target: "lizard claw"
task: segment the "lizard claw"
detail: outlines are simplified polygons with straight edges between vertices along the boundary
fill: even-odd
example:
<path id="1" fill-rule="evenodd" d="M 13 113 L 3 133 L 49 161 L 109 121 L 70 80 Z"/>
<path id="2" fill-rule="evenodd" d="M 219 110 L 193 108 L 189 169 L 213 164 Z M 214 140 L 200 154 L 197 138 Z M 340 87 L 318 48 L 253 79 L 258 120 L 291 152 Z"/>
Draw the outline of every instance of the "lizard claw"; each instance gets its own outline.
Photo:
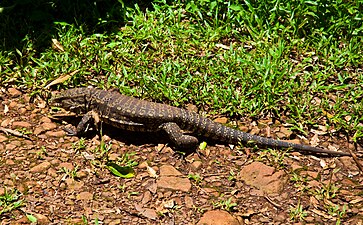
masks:
<path id="1" fill-rule="evenodd" d="M 63 129 L 67 134 L 69 136 L 77 136 L 77 133 L 75 129 L 67 127 L 63 128 Z"/>

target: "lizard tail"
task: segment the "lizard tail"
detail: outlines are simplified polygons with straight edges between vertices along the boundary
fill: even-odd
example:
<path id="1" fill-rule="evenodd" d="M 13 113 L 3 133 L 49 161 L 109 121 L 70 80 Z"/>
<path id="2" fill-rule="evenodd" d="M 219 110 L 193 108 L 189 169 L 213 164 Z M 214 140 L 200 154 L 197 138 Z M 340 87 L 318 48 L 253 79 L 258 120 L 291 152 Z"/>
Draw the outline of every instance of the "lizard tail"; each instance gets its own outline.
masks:
<path id="1" fill-rule="evenodd" d="M 258 145 L 275 148 L 290 148 L 300 152 L 320 154 L 330 155 L 337 156 L 351 156 L 351 154 L 346 152 L 333 151 L 307 145 L 288 142 L 254 135 L 237 130 L 223 125 L 215 122 L 207 118 L 202 117 L 198 114 L 189 112 L 191 113 L 187 116 L 192 120 L 190 125 L 187 121 L 185 128 L 192 128 L 194 123 L 195 128 L 191 130 L 203 136 L 210 138 L 214 140 L 232 144 L 238 144 L 252 142 Z M 196 127 L 195 124 L 199 124 Z"/>

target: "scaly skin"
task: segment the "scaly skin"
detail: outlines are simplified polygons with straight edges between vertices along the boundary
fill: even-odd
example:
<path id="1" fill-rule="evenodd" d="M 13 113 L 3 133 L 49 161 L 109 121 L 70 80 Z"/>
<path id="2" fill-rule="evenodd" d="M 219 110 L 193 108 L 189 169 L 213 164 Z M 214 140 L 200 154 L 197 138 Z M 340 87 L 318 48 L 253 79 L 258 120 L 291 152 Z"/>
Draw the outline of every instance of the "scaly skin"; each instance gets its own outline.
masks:
<path id="1" fill-rule="evenodd" d="M 333 151 L 323 149 L 306 145 L 292 143 L 250 134 L 224 126 L 200 115 L 183 109 L 163 104 L 151 102 L 123 95 L 115 91 L 108 91 L 90 88 L 76 88 L 63 91 L 52 99 L 52 103 L 65 109 L 76 113 L 84 115 L 81 121 L 78 125 L 75 134 L 80 135 L 85 132 L 86 128 L 92 120 L 98 120 L 124 130 L 144 132 L 150 132 L 165 131 L 172 142 L 178 147 L 185 148 L 198 146 L 198 139 L 193 136 L 183 134 L 183 130 L 191 131 L 199 135 L 221 142 L 232 144 L 246 143 L 251 141 L 259 145 L 276 148 L 290 148 L 302 152 L 322 154 L 336 156 L 350 156 L 350 153 Z"/>

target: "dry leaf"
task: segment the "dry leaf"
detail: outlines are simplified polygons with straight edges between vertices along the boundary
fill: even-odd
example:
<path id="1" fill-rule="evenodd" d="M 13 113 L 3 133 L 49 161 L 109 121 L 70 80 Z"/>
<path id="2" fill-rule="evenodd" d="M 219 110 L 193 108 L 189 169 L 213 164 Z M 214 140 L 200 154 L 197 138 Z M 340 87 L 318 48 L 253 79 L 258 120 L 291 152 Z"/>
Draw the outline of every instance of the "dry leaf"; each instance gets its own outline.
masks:
<path id="1" fill-rule="evenodd" d="M 165 202 L 164 201 L 163 207 L 167 209 L 171 209 L 175 206 L 175 202 L 173 199 Z"/>
<path id="2" fill-rule="evenodd" d="M 314 134 L 314 135 L 311 140 L 310 143 L 312 146 L 317 146 L 319 142 L 318 134 Z"/>
<path id="3" fill-rule="evenodd" d="M 230 48 L 230 47 L 223 44 L 216 44 L 216 47 L 221 48 L 227 50 L 231 49 Z"/>
<path id="4" fill-rule="evenodd" d="M 154 178 L 158 178 L 158 176 L 156 172 L 153 168 L 148 165 L 146 167 L 148 172 L 150 176 L 150 177 Z"/>
<path id="5" fill-rule="evenodd" d="M 9 111 L 9 109 L 7 105 L 5 103 L 4 108 L 4 114 L 7 114 Z"/>
<path id="6" fill-rule="evenodd" d="M 64 48 L 63 47 L 57 39 L 51 39 L 52 43 L 52 47 L 56 50 L 60 52 L 64 52 Z"/>
<path id="7" fill-rule="evenodd" d="M 75 70 L 77 71 L 74 71 L 70 73 L 63 75 L 56 79 L 52 81 L 52 82 L 45 86 L 46 89 L 49 88 L 54 85 L 65 82 L 67 80 L 77 73 L 79 72 L 79 70 Z"/>
<path id="8" fill-rule="evenodd" d="M 324 168 L 327 166 L 327 165 L 324 159 L 320 159 L 320 161 L 319 162 L 321 167 Z"/>

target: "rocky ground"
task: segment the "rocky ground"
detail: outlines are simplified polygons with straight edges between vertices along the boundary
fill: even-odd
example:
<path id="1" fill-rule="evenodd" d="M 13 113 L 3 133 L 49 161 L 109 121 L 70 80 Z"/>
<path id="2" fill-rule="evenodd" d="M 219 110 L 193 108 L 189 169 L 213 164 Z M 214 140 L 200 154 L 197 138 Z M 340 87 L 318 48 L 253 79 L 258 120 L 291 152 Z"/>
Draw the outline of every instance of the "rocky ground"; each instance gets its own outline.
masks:
<path id="1" fill-rule="evenodd" d="M 50 110 L 43 100 L 37 98 L 31 104 L 29 95 L 13 88 L 2 88 L 0 94 L 0 125 L 3 130 L 0 134 L 0 197 L 10 193 L 16 194 L 22 202 L 20 206 L 6 209 L 6 204 L 11 205 L 12 201 L 0 198 L 0 224 L 30 224 L 29 215 L 34 216 L 39 224 L 237 224 L 363 224 L 363 180 L 355 161 L 349 157 L 333 158 L 324 158 L 296 153 L 283 154 L 282 151 L 259 151 L 249 148 L 239 149 L 235 147 L 219 145 L 208 146 L 198 152 L 183 156 L 174 152 L 160 135 L 138 134 L 126 133 L 108 128 L 103 128 L 103 136 L 96 135 L 83 139 L 66 135 L 63 129 L 68 124 L 50 119 Z M 282 125 L 262 121 L 258 123 L 241 123 L 240 128 L 249 132 L 267 136 L 291 139 L 291 132 Z M 348 146 L 344 136 L 328 136 L 323 128 L 311 133 L 310 142 L 332 149 L 343 149 L 348 147 L 355 151 L 362 151 L 360 147 L 356 150 L 352 144 Z M 127 163 L 134 166 L 135 176 L 128 179 L 113 175 L 105 164 L 110 161 L 122 165 Z M 225 122 L 225 118 L 218 118 L 218 122 Z M 27 136 L 22 136 L 11 131 L 17 131 Z"/>

